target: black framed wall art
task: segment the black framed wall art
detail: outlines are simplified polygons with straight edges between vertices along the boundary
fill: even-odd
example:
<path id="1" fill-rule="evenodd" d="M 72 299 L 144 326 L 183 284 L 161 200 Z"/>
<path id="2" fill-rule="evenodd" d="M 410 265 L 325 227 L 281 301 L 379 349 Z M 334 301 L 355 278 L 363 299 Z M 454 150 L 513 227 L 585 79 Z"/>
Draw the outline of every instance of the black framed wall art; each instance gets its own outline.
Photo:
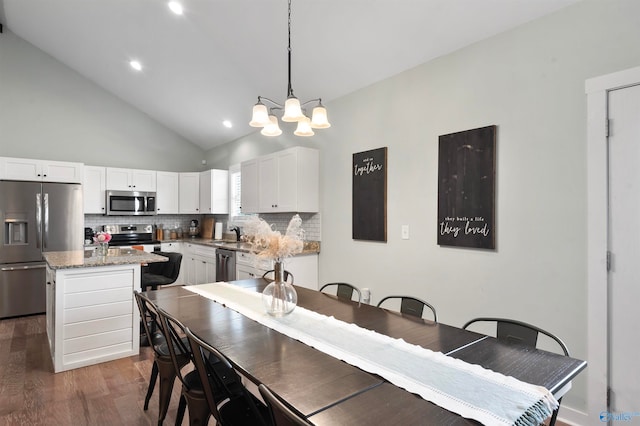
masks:
<path id="1" fill-rule="evenodd" d="M 490 249 L 495 249 L 495 164 L 496 142 L 496 125 L 439 136 L 438 173 L 438 245 Z"/>
<path id="2" fill-rule="evenodd" d="M 376 149 L 353 154 L 352 183 L 352 238 L 356 240 L 378 241 L 387 242 L 386 210 L 387 182 L 387 147 Z"/>

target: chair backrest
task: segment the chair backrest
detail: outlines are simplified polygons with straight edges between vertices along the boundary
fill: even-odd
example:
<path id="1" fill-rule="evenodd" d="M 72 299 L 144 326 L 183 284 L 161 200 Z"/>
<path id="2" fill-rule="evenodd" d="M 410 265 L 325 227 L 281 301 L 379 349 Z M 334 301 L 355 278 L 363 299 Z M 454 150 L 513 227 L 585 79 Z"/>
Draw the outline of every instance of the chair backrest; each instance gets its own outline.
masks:
<path id="1" fill-rule="evenodd" d="M 169 259 L 165 262 L 157 262 L 151 263 L 145 268 L 143 272 L 158 275 L 162 275 L 175 281 L 179 274 L 182 257 L 181 253 L 154 251 L 153 254 L 160 255 Z"/>
<path id="2" fill-rule="evenodd" d="M 284 279 L 288 282 L 290 277 L 291 279 L 290 284 L 293 284 L 294 282 L 294 278 L 293 274 L 286 270 L 284 272 Z M 275 270 L 271 269 L 273 270 L 266 271 L 263 275 L 262 278 L 266 278 L 273 279 L 275 278 L 266 277 L 271 274 L 275 274 Z"/>
<path id="3" fill-rule="evenodd" d="M 261 395 L 269 408 L 274 426 L 307 426 L 312 425 L 300 414 L 294 411 L 270 391 L 270 389 L 263 384 L 260 384 L 258 388 Z"/>
<path id="4" fill-rule="evenodd" d="M 352 300 L 354 292 L 356 293 L 358 302 L 361 302 L 361 291 L 356 287 L 350 284 L 346 283 L 338 282 L 333 283 L 328 283 L 322 286 L 320 289 L 321 292 L 325 290 L 326 288 L 337 287 L 336 294 L 338 298 L 346 300 Z"/>
<path id="5" fill-rule="evenodd" d="M 161 345 L 167 342 L 162 331 L 159 315 L 153 303 L 145 296 L 138 291 L 134 290 L 134 296 L 140 312 L 141 321 L 149 343 L 157 355 L 161 355 L 158 349 L 160 345 Z"/>
<path id="6" fill-rule="evenodd" d="M 387 296 L 382 299 L 377 305 L 379 308 L 386 300 L 397 299 L 401 299 L 400 311 L 401 313 L 415 316 L 421 318 L 424 312 L 424 308 L 426 307 L 431 310 L 433 317 L 433 321 L 437 323 L 437 316 L 435 307 L 423 300 L 414 297 L 408 296 Z"/>
<path id="7" fill-rule="evenodd" d="M 164 337 L 167 343 L 167 348 L 177 376 L 182 383 L 188 390 L 192 386 L 185 379 L 182 373 L 181 369 L 193 359 L 188 343 L 185 338 L 185 327 L 175 318 L 170 315 L 165 311 L 161 309 L 157 309 L 157 313 L 159 317 Z"/>
<path id="8" fill-rule="evenodd" d="M 224 426 L 226 424 L 221 413 L 227 402 L 221 404 L 226 400 L 243 399 L 242 409 L 252 412 L 253 424 L 266 426 L 268 422 L 258 408 L 254 398 L 242 383 L 240 377 L 226 357 L 212 346 L 198 337 L 187 326 L 184 331 L 187 337 L 193 357 L 193 362 L 201 380 L 206 400 L 213 415 L 217 422 Z"/>
<path id="9" fill-rule="evenodd" d="M 505 342 L 521 344 L 530 347 L 536 347 L 539 334 L 543 334 L 558 344 L 565 356 L 570 356 L 569 351 L 565 343 L 559 338 L 551 333 L 531 324 L 516 320 L 501 318 L 495 318 L 484 317 L 472 319 L 461 328 L 466 329 L 472 324 L 480 322 L 488 322 L 496 324 L 496 338 Z"/>
<path id="10" fill-rule="evenodd" d="M 177 280 L 180 271 L 181 261 L 183 255 L 181 253 L 171 252 L 162 252 L 158 251 L 153 253 L 169 258 L 168 262 L 160 262 L 156 263 L 163 266 L 160 274 L 170 279 L 174 282 Z"/>
<path id="11" fill-rule="evenodd" d="M 568 348 L 564 342 L 559 338 L 551 333 L 536 326 L 520 321 L 511 319 L 482 317 L 473 319 L 464 324 L 462 328 L 467 329 L 471 324 L 482 322 L 496 323 L 496 338 L 505 342 L 519 344 L 535 348 L 537 345 L 537 341 L 539 334 L 543 334 L 558 344 L 565 356 L 570 356 Z M 559 410 L 559 406 L 553 412 L 548 426 L 554 426 L 556 422 Z M 558 398 L 558 403 L 560 406 L 562 398 Z"/>

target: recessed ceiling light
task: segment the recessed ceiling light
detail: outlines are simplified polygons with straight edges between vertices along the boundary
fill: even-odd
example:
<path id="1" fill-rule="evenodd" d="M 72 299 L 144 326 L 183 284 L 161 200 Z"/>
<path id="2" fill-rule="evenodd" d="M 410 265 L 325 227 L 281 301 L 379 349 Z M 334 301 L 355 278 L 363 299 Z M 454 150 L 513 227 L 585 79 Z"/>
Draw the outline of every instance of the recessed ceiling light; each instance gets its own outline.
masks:
<path id="1" fill-rule="evenodd" d="M 178 15 L 182 15 L 183 13 L 183 7 L 179 2 L 175 1 L 170 1 L 168 4 L 168 6 L 172 12 Z"/>
<path id="2" fill-rule="evenodd" d="M 142 64 L 137 60 L 131 60 L 129 63 L 130 67 L 137 71 L 141 71 L 142 69 Z"/>
<path id="3" fill-rule="evenodd" d="M 222 123 L 225 127 L 230 128 L 232 127 L 232 123 L 228 120 L 224 120 Z"/>

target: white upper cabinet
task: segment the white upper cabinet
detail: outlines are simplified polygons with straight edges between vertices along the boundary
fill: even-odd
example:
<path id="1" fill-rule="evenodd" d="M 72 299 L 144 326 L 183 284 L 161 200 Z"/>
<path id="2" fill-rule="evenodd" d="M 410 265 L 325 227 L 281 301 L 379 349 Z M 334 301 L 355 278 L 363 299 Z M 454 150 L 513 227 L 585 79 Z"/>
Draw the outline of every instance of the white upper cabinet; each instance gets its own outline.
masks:
<path id="1" fill-rule="evenodd" d="M 228 183 L 228 170 L 211 169 L 200 173 L 199 184 L 199 208 L 201 214 L 228 214 L 229 210 L 228 193 L 229 188 Z"/>
<path id="2" fill-rule="evenodd" d="M 258 191 L 259 212 L 274 212 L 278 211 L 278 153 L 258 158 Z"/>
<path id="3" fill-rule="evenodd" d="M 83 172 L 84 165 L 82 163 L 66 162 L 19 158 L 0 157 L 0 179 L 13 180 L 53 182 L 68 183 L 83 183 Z"/>
<path id="4" fill-rule="evenodd" d="M 156 183 L 156 171 L 150 170 L 127 169 L 117 168 L 106 168 L 106 178 L 107 190 L 135 191 L 144 192 L 155 192 L 157 188 Z"/>
<path id="5" fill-rule="evenodd" d="M 200 214 L 199 201 L 200 172 L 188 172 L 186 173 L 179 173 L 179 213 L 194 214 Z"/>
<path id="6" fill-rule="evenodd" d="M 106 197 L 105 193 L 106 187 L 106 167 L 90 166 L 84 166 L 84 172 L 83 191 L 84 213 L 87 214 L 105 214 L 106 210 Z"/>
<path id="7" fill-rule="evenodd" d="M 240 195 L 241 199 L 241 209 L 242 213 L 255 213 L 259 211 L 258 198 L 258 159 L 254 159 L 241 163 L 241 191 Z"/>
<path id="8" fill-rule="evenodd" d="M 156 174 L 157 178 L 156 205 L 158 215 L 159 214 L 175 214 L 179 213 L 179 173 L 158 171 Z"/>
<path id="9" fill-rule="evenodd" d="M 295 147 L 257 158 L 255 166 L 252 162 L 242 163 L 242 209 L 244 213 L 305 212 L 319 212 L 319 152 L 315 149 L 300 147 Z M 257 208 L 254 208 L 252 203 L 257 195 Z"/>

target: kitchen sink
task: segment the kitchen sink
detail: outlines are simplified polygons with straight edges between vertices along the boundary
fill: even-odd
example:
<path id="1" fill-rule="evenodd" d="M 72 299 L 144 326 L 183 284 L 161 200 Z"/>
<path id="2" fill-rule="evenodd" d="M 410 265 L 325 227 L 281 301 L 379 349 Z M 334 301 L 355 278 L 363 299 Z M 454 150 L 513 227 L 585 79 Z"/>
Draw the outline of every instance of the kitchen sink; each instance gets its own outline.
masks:
<path id="1" fill-rule="evenodd" d="M 218 247 L 239 250 L 251 250 L 252 246 L 250 243 L 233 241 L 234 242 L 227 242 L 223 241 L 216 244 Z"/>

